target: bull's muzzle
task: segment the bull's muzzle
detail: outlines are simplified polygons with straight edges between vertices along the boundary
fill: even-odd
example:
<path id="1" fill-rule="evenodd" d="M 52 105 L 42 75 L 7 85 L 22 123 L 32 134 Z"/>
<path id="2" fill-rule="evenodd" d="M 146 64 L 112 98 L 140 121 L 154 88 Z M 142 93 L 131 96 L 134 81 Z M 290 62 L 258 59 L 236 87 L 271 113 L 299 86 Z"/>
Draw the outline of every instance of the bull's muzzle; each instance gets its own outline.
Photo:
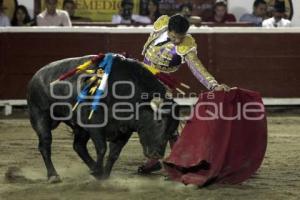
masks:
<path id="1" fill-rule="evenodd" d="M 145 156 L 151 159 L 159 159 L 163 158 L 163 153 L 159 153 L 159 151 L 150 151 L 149 148 L 146 148 L 145 153 L 144 151 Z"/>

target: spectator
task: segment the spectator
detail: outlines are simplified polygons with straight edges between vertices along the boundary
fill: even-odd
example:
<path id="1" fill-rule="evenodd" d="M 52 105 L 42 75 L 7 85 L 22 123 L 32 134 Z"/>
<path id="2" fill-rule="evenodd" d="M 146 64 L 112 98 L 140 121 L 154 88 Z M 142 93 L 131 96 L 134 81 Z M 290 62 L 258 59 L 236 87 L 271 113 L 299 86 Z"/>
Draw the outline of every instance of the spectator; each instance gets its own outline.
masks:
<path id="1" fill-rule="evenodd" d="M 262 26 L 265 27 L 269 28 L 274 27 L 291 27 L 292 25 L 290 20 L 286 19 L 284 19 L 285 15 L 285 2 L 280 1 L 276 1 L 275 5 L 274 6 L 273 17 L 265 20 L 263 21 Z"/>
<path id="2" fill-rule="evenodd" d="M 214 15 L 210 18 L 207 20 L 210 22 L 220 23 L 231 22 L 236 22 L 236 19 L 234 15 L 227 12 L 227 3 L 223 1 L 218 1 L 214 6 Z"/>
<path id="3" fill-rule="evenodd" d="M 6 26 L 10 26 L 10 21 L 8 17 L 4 14 L 4 11 L 3 0 L 0 0 L 0 27 L 3 26 L 1 27 Z"/>
<path id="4" fill-rule="evenodd" d="M 91 20 L 91 19 L 78 16 L 75 16 L 76 6 L 76 2 L 75 4 L 74 0 L 64 0 L 63 3 L 63 10 L 67 11 L 71 20 L 71 21 L 84 22 L 90 22 Z"/>
<path id="5" fill-rule="evenodd" d="M 268 6 L 267 13 L 268 18 L 269 18 L 273 17 L 274 9 L 274 7 L 277 1 L 282 1 L 286 2 L 285 5 L 285 17 L 283 17 L 290 20 L 292 19 L 293 11 L 293 5 L 292 3 L 291 0 L 266 0 Z M 288 1 L 290 1 L 291 3 L 288 3 Z"/>
<path id="6" fill-rule="evenodd" d="M 179 8 L 179 14 L 180 14 L 188 19 L 189 23 L 192 24 L 200 24 L 201 22 L 201 17 L 197 16 L 192 16 L 193 6 L 191 3 L 183 3 L 185 4 L 181 4 Z"/>
<path id="7" fill-rule="evenodd" d="M 147 24 L 151 24 L 151 19 L 146 16 L 144 16 L 132 14 L 133 8 L 133 2 L 130 0 L 122 0 L 121 4 L 121 8 L 119 14 L 117 15 L 113 15 L 112 18 L 112 23 L 115 24 L 127 24 L 138 23 Z"/>
<path id="8" fill-rule="evenodd" d="M 200 12 L 199 16 L 201 17 L 202 21 L 208 21 L 208 19 L 212 17 L 214 12 L 213 10 L 215 2 L 215 0 L 202 0 L 203 3 L 201 4 L 200 8 Z"/>
<path id="9" fill-rule="evenodd" d="M 14 12 L 14 14 L 11 23 L 12 26 L 30 26 L 34 23 L 33 22 L 30 17 L 30 16 L 26 7 L 22 5 L 18 5 L 20 6 L 17 6 Z"/>
<path id="10" fill-rule="evenodd" d="M 46 8 L 46 10 L 41 13 L 37 16 L 37 25 L 40 26 L 71 26 L 71 22 L 69 16 L 67 12 L 62 10 L 57 9 L 57 0 L 45 0 Z"/>
<path id="11" fill-rule="evenodd" d="M 148 16 L 150 19 L 153 24 L 158 18 L 159 18 L 161 14 L 160 15 L 159 5 L 159 1 L 157 0 L 149 0 L 147 10 L 148 8 Z"/>
<path id="12" fill-rule="evenodd" d="M 267 10 L 267 3 L 263 0 L 255 0 L 253 6 L 253 13 L 251 14 L 244 14 L 240 19 L 241 22 L 248 22 L 253 24 L 257 26 L 262 26 L 262 21 L 266 18 Z"/>

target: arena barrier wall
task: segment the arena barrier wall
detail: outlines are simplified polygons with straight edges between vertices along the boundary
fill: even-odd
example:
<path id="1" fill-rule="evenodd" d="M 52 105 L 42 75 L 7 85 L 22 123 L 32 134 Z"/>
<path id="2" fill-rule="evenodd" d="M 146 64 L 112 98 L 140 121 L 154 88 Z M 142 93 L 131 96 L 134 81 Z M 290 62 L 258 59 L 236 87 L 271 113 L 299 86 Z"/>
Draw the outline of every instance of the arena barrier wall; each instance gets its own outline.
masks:
<path id="1" fill-rule="evenodd" d="M 278 29 L 265 29 L 250 27 L 213 28 L 205 27 L 191 27 L 190 32 L 196 39 L 198 46 L 198 53 L 199 57 L 207 68 L 216 78 L 219 82 L 223 82 L 231 86 L 236 86 L 260 92 L 263 97 L 280 98 L 300 98 L 300 81 L 299 77 L 300 71 L 300 28 Z M 142 60 L 141 52 L 143 45 L 152 29 L 151 27 L 61 27 L 54 28 L 43 27 L 11 28 L 0 28 L 0 100 L 15 99 L 26 99 L 26 85 L 34 73 L 47 63 L 60 59 L 104 52 L 114 52 L 119 53 L 126 52 L 133 58 Z M 187 66 L 182 66 L 175 76 L 190 86 L 189 96 L 194 96 L 205 90 L 192 75 Z"/>

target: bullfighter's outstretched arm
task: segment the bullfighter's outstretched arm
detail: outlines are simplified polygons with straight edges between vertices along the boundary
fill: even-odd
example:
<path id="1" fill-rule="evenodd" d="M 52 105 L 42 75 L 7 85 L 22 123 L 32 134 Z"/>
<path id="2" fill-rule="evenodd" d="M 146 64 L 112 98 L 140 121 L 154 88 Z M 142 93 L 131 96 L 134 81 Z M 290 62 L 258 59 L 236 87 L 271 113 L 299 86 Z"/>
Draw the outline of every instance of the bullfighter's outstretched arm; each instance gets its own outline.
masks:
<path id="1" fill-rule="evenodd" d="M 204 85 L 208 90 L 212 90 L 219 85 L 217 81 L 215 79 L 207 70 L 199 59 L 197 55 L 196 51 L 191 51 L 185 56 L 185 60 L 189 68 L 198 81 Z"/>

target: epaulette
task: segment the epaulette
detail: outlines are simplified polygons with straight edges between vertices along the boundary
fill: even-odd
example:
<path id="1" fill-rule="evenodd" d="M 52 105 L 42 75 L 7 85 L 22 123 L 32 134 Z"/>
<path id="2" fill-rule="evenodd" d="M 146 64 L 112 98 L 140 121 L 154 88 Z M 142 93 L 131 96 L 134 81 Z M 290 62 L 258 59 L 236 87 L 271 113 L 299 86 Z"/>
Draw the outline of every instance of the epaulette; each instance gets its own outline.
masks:
<path id="1" fill-rule="evenodd" d="M 190 52 L 190 51 L 195 50 L 197 49 L 197 45 L 194 38 L 189 34 L 186 35 L 186 36 L 180 44 L 176 46 L 176 50 L 179 55 L 185 55 Z"/>
<path id="2" fill-rule="evenodd" d="M 160 17 L 155 21 L 153 27 L 154 25 L 154 31 L 157 32 L 162 30 L 166 28 L 167 28 L 169 21 L 169 16 L 165 15 L 163 15 Z"/>

